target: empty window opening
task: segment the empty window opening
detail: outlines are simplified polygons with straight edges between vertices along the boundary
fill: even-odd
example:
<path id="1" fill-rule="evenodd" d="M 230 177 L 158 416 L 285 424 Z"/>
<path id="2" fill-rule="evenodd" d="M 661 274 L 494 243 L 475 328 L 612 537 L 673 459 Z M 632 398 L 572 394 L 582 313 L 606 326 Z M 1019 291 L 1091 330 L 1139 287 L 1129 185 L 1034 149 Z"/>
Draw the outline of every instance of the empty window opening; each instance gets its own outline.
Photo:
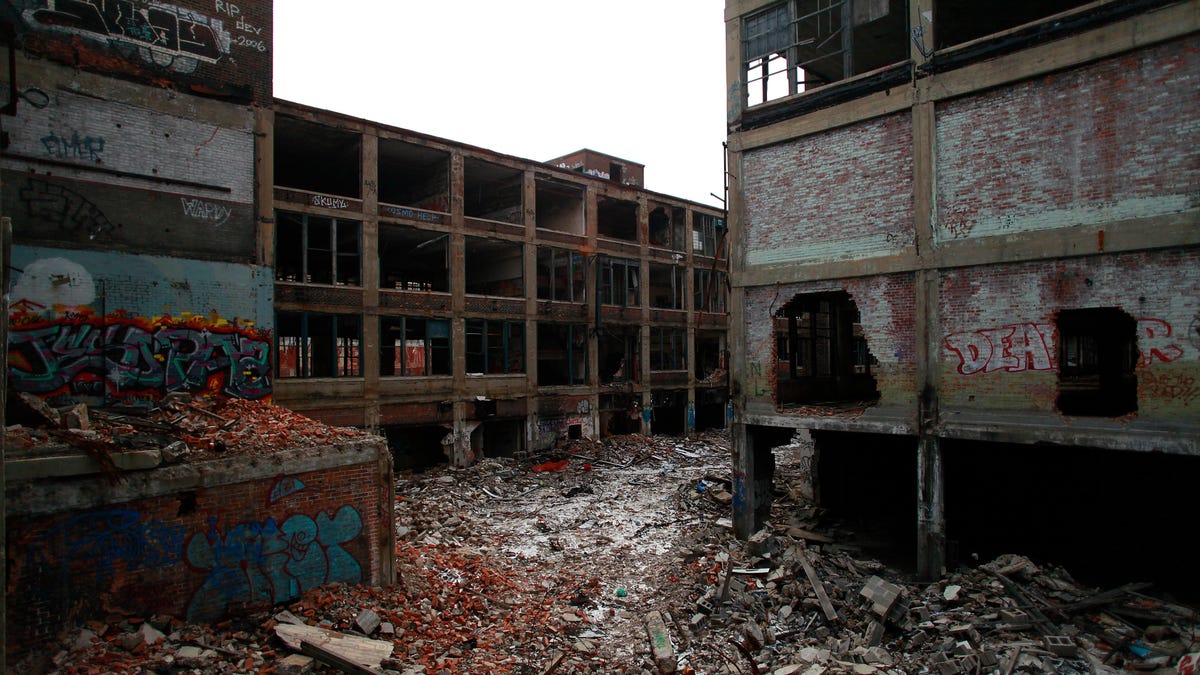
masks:
<path id="1" fill-rule="evenodd" d="M 361 197 L 361 133 L 343 130 L 282 115 L 276 115 L 274 129 L 274 159 L 275 185 L 324 194 L 347 196 L 356 199 Z"/>
<path id="2" fill-rule="evenodd" d="M 777 339 L 777 396 L 780 405 L 816 405 L 836 403 L 864 403 L 876 401 L 879 396 L 872 370 L 875 360 L 868 349 L 856 305 L 846 292 L 797 295 L 776 314 L 775 323 Z"/>
<path id="3" fill-rule="evenodd" d="M 1134 368 L 1139 356 L 1136 344 L 1137 321 L 1117 307 L 1060 311 L 1056 318 L 1059 364 L 1057 409 L 1066 415 L 1119 417 L 1137 410 L 1137 381 Z"/>
<path id="4" fill-rule="evenodd" d="M 1181 515 L 1195 512 L 1195 486 L 1200 483 L 1200 457 L 1096 448 L 1007 444 L 941 440 L 948 567 L 989 561 L 1006 553 L 1026 555 L 1036 563 L 1062 565 L 1085 586 L 1112 587 L 1132 581 L 1153 581 L 1156 593 L 1171 593 L 1183 602 L 1200 603 L 1200 585 L 1196 581 L 1195 558 L 1187 556 L 1147 556 L 1144 546 L 1131 545 L 1128 539 L 1111 536 L 1115 532 L 1136 532 L 1138 542 L 1173 541 L 1178 535 Z"/>
<path id="5" fill-rule="evenodd" d="M 541 322 L 537 327 L 537 346 L 538 374 L 537 378 L 539 386 L 580 385 L 588 383 L 588 326 L 584 324 L 557 324 Z"/>
<path id="6" fill-rule="evenodd" d="M 1013 0 L 1005 3 L 1003 11 L 995 11 L 994 7 L 971 0 L 935 0 L 933 7 L 934 27 L 933 33 L 937 42 L 936 49 L 942 49 L 1042 19 L 1090 3 L 1086 0 Z"/>
<path id="7" fill-rule="evenodd" d="M 547 246 L 539 246 L 537 252 L 537 299 L 582 304 L 586 302 L 586 282 L 587 260 L 581 253 Z"/>
<path id="8" fill-rule="evenodd" d="M 465 292 L 469 294 L 509 297 L 524 297 L 524 270 L 523 243 L 511 241 L 468 236 L 465 240 Z"/>
<path id="9" fill-rule="evenodd" d="M 728 391 L 723 388 L 697 388 L 696 392 L 695 413 L 695 431 L 700 432 L 726 428 L 727 424 L 728 402 Z"/>
<path id="10" fill-rule="evenodd" d="M 511 457 L 523 450 L 525 444 L 524 421 L 514 419 L 512 420 L 491 420 L 483 422 L 480 426 L 479 435 L 481 435 L 483 455 L 487 457 Z"/>
<path id="11" fill-rule="evenodd" d="M 726 333 L 718 331 L 697 331 L 695 342 L 695 359 L 696 363 L 695 376 L 699 382 L 710 383 L 719 383 L 727 380 L 727 362 Z"/>
<path id="12" fill-rule="evenodd" d="M 650 370 L 655 371 L 678 371 L 687 369 L 687 330 L 683 328 L 663 327 L 650 327 Z"/>
<path id="13" fill-rule="evenodd" d="M 380 224 L 379 228 L 378 241 L 380 280 L 381 289 L 416 291 L 449 292 L 450 247 L 449 242 L 450 235 L 444 232 L 424 230 L 405 226 Z"/>
<path id="14" fill-rule="evenodd" d="M 598 286 L 599 302 L 603 305 L 628 306 L 633 307 L 640 306 L 640 263 L 636 260 L 625 259 L 602 256 L 599 261 L 597 271 L 599 277 Z"/>
<path id="15" fill-rule="evenodd" d="M 536 228 L 578 235 L 586 234 L 584 222 L 584 190 L 582 186 L 539 179 L 536 182 Z"/>
<path id="16" fill-rule="evenodd" d="M 723 272 L 698 268 L 694 273 L 694 309 L 699 312 L 718 313 L 723 313 L 727 311 L 728 286 L 727 275 Z"/>
<path id="17" fill-rule="evenodd" d="M 524 175 L 522 170 L 490 163 L 469 157 L 464 160 L 464 212 L 467 217 L 484 219 L 522 225 L 524 221 L 523 205 Z"/>
<path id="18" fill-rule="evenodd" d="M 597 233 L 603 237 L 628 241 L 638 241 L 638 206 L 637 202 L 605 197 L 600 197 L 597 204 Z"/>
<path id="19" fill-rule="evenodd" d="M 618 183 L 624 183 L 624 165 L 616 162 L 611 162 L 609 172 L 611 180 Z"/>
<path id="20" fill-rule="evenodd" d="M 450 211 L 449 187 L 450 155 L 446 151 L 382 137 L 379 142 L 378 159 L 378 194 L 379 202 L 431 211 L 446 213 Z"/>
<path id="21" fill-rule="evenodd" d="M 724 257 L 723 245 L 726 233 L 726 226 L 723 218 L 709 214 L 695 213 L 693 217 L 693 239 L 692 243 L 693 251 L 697 254 L 710 257 L 716 257 L 719 253 Z"/>
<path id="22" fill-rule="evenodd" d="M 336 285 L 360 286 L 361 264 L 361 225 L 358 221 L 287 212 L 276 212 L 275 264 L 276 279 L 281 281 Z"/>
<path id="23" fill-rule="evenodd" d="M 418 473 L 448 463 L 448 459 L 443 442 L 449 433 L 448 429 L 439 425 L 387 425 L 382 428 L 392 454 L 396 470 L 410 469 Z"/>
<path id="24" fill-rule="evenodd" d="M 599 332 L 599 337 L 597 341 L 601 384 L 625 383 L 630 382 L 635 383 L 640 381 L 640 327 L 631 325 L 606 324 Z"/>
<path id="25" fill-rule="evenodd" d="M 652 429 L 654 434 L 678 435 L 686 432 L 687 400 L 687 392 L 683 390 L 659 390 L 651 392 L 652 416 Z"/>
<path id="26" fill-rule="evenodd" d="M 805 91 L 905 60 L 908 55 L 907 3 L 902 0 L 788 0 L 742 18 L 742 52 L 746 105 L 751 106 Z"/>
<path id="27" fill-rule="evenodd" d="M 641 405 L 632 395 L 616 393 L 613 394 L 601 394 L 598 398 L 600 430 L 601 437 L 639 433 L 641 426 Z"/>
<path id="28" fill-rule="evenodd" d="M 450 345 L 451 333 L 449 320 L 405 317 L 382 316 L 380 320 L 380 376 L 419 376 L 452 374 Z"/>
<path id="29" fill-rule="evenodd" d="M 848 530 L 850 545 L 899 569 L 914 571 L 917 560 L 917 438 L 910 436 L 820 431 L 811 431 L 815 460 L 808 465 L 817 467 L 813 487 L 817 504 L 828 512 L 821 525 Z M 797 436 L 803 445 L 803 433 Z"/>
<path id="30" fill-rule="evenodd" d="M 583 431 L 582 425 L 578 424 L 568 425 L 568 440 L 579 440 L 583 438 Z"/>
<path id="31" fill-rule="evenodd" d="M 686 210 L 682 207 L 672 207 L 665 205 L 654 205 L 648 215 L 648 235 L 650 245 L 677 251 L 685 251 L 688 244 L 686 233 Z"/>
<path id="32" fill-rule="evenodd" d="M 649 305 L 654 308 L 678 310 L 684 309 L 685 285 L 685 268 L 679 266 L 659 263 L 650 263 L 648 272 L 649 276 Z"/>
<path id="33" fill-rule="evenodd" d="M 467 319 L 466 324 L 466 368 L 468 373 L 487 374 L 523 373 L 525 368 L 524 322 L 478 319 Z"/>
<path id="34" fill-rule="evenodd" d="M 276 316 L 276 351 L 277 357 L 276 372 L 280 378 L 351 377 L 361 375 L 360 349 L 362 340 L 360 316 L 356 315 L 280 311 Z"/>

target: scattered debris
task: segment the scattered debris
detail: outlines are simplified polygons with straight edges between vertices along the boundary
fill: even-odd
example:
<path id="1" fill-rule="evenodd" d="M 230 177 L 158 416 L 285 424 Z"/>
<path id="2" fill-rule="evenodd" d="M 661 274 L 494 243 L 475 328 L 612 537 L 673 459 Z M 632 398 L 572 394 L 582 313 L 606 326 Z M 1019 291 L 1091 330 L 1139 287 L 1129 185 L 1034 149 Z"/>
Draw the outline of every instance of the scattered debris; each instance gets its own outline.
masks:
<path id="1" fill-rule="evenodd" d="M 777 449 L 775 521 L 748 542 L 737 541 L 729 527 L 730 508 L 711 496 L 729 479 L 728 438 L 708 432 L 693 439 L 631 436 L 566 442 L 540 456 L 486 459 L 467 469 L 442 468 L 396 475 L 397 584 L 385 588 L 333 585 L 312 589 L 287 606 L 205 627 L 167 617 L 110 617 L 88 622 L 63 636 L 51 659 L 58 672 L 360 672 L 424 675 L 483 673 L 531 675 L 613 673 L 828 675 L 847 673 L 1115 673 L 1131 670 L 1193 673 L 1200 648 L 1200 615 L 1190 607 L 1152 596 L 1144 583 L 1103 590 L 1083 587 L 1064 570 L 1010 554 L 932 583 L 919 582 L 864 555 L 847 529 L 801 498 L 790 482 L 788 449 Z M 240 428 L 181 407 L 178 412 L 208 432 L 233 439 Z M 129 639 L 150 623 L 167 636 L 163 640 Z M 531 471 L 550 460 L 567 462 L 560 471 Z M 241 421 L 238 412 L 220 408 L 215 415 Z M 372 656 L 355 660 L 349 654 L 359 648 Z M 92 425 L 112 423 L 92 414 Z"/>

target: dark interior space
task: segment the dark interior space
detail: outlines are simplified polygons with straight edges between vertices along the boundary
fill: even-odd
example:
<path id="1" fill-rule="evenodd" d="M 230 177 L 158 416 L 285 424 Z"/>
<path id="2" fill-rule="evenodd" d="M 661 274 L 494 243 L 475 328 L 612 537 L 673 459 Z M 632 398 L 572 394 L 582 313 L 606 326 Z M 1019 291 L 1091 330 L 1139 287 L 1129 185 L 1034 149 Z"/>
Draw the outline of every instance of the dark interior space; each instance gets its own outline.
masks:
<path id="1" fill-rule="evenodd" d="M 917 534 L 917 441 L 916 437 L 812 430 L 811 435 L 816 447 L 817 494 L 820 506 L 827 509 L 830 517 L 854 533 L 852 543 L 867 553 L 897 568 L 909 571 L 915 570 Z"/>
<path id="2" fill-rule="evenodd" d="M 464 160 L 464 214 L 469 217 L 519 224 L 524 223 L 523 202 L 523 172 L 519 169 L 481 161 L 469 157 Z"/>
<path id="3" fill-rule="evenodd" d="M 438 425 L 405 426 L 399 425 L 386 425 L 382 429 L 393 455 L 395 469 L 410 469 L 418 473 L 448 462 L 442 443 L 443 439 L 450 433 L 448 429 Z"/>
<path id="4" fill-rule="evenodd" d="M 775 325 L 777 334 L 776 369 L 778 398 L 781 405 L 825 405 L 833 403 L 872 403 L 880 397 L 872 371 L 877 359 L 870 353 L 860 321 L 860 313 L 852 297 L 844 291 L 796 295 L 775 313 Z"/>
<path id="5" fill-rule="evenodd" d="M 504 419 L 502 420 L 489 420 L 482 423 L 479 429 L 482 437 L 484 456 L 489 457 L 511 457 L 524 448 L 524 421 L 520 419 Z"/>
<path id="6" fill-rule="evenodd" d="M 600 236 L 629 241 L 638 241 L 637 229 L 638 225 L 638 206 L 637 202 L 601 197 L 597 204 L 597 231 Z"/>
<path id="7" fill-rule="evenodd" d="M 600 429 L 601 438 L 617 435 L 635 433 L 640 430 L 640 407 L 635 407 L 635 401 L 632 395 L 625 393 L 614 393 L 599 395 Z"/>
<path id="8" fill-rule="evenodd" d="M 378 175 L 379 202 L 442 212 L 450 212 L 449 187 L 449 170 L 450 160 L 448 152 L 383 137 L 379 142 Z"/>
<path id="9" fill-rule="evenodd" d="M 578 185 L 538 179 L 535 194 L 536 228 L 581 235 L 585 234 L 584 189 Z"/>
<path id="10" fill-rule="evenodd" d="M 411 291 L 449 292 L 450 248 L 450 233 L 396 225 L 380 225 L 378 231 L 380 288 Z"/>
<path id="11" fill-rule="evenodd" d="M 1065 415 L 1113 417 L 1137 412 L 1137 382 L 1135 367 L 1138 360 L 1137 339 L 1137 320 L 1119 308 L 1089 308 L 1060 311 L 1055 317 L 1058 339 L 1059 367 L 1057 409 Z"/>
<path id="12" fill-rule="evenodd" d="M 361 173 L 361 134 L 338 129 L 277 114 L 274 132 L 274 155 L 275 185 L 326 194 L 360 199 Z"/>
<path id="13" fill-rule="evenodd" d="M 1089 3 L 1084 0 L 1010 0 L 1002 3 L 982 2 L 975 0 L 934 0 L 934 13 L 936 48 L 942 49 L 1038 20 Z"/>
<path id="14" fill-rule="evenodd" d="M 673 435 L 685 433 L 686 429 L 687 392 L 683 390 L 658 390 L 651 393 L 651 399 L 653 408 L 652 427 L 653 434 L 664 434 Z"/>
<path id="15" fill-rule="evenodd" d="M 700 432 L 708 430 L 725 429 L 727 425 L 727 410 L 728 392 L 725 388 L 715 389 L 696 388 L 696 409 L 695 431 Z"/>
<path id="16" fill-rule="evenodd" d="M 1200 602 L 1200 577 L 1186 541 L 1197 514 L 1196 485 L 1200 484 L 1200 458 L 1159 453 L 1047 446 L 943 441 L 947 547 L 965 565 L 988 561 L 1003 553 L 1023 554 L 1039 564 L 1062 565 L 1079 583 L 1107 588 L 1135 582 L 1153 582 L 1151 592 L 1166 593 L 1188 603 Z"/>

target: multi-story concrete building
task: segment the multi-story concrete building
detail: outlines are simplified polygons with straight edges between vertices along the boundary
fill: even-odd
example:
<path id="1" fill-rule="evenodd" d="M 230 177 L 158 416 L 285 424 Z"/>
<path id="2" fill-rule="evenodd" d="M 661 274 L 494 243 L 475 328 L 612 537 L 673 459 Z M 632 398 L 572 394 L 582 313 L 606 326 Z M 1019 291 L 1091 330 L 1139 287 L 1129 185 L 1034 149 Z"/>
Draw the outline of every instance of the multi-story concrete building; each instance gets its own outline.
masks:
<path id="1" fill-rule="evenodd" d="M 807 488 L 829 505 L 889 522 L 930 577 L 961 556 L 1016 551 L 1147 567 L 1136 548 L 1114 544 L 1111 536 L 1169 539 L 1173 512 L 1195 513 L 1187 497 L 1200 469 L 1200 64 L 1200 2 L 1154 1 L 971 3 L 922 0 L 730 0 L 726 3 L 731 245 L 731 332 L 736 529 L 744 536 L 759 527 L 770 508 L 774 448 L 800 429 L 811 430 L 816 443 Z M 1156 568 L 1184 572 L 1183 557 L 1155 562 Z"/>
<path id="2" fill-rule="evenodd" d="M 726 329 L 727 270 L 723 211 L 645 190 L 641 165 L 587 150 L 541 163 L 278 100 L 264 126 L 272 152 L 260 167 L 259 183 L 275 189 L 260 205 L 261 241 L 274 242 L 277 371 L 275 401 L 319 420 L 382 430 L 402 461 L 469 463 L 481 456 L 545 448 L 557 439 L 631 432 L 679 432 L 726 426 Z"/>

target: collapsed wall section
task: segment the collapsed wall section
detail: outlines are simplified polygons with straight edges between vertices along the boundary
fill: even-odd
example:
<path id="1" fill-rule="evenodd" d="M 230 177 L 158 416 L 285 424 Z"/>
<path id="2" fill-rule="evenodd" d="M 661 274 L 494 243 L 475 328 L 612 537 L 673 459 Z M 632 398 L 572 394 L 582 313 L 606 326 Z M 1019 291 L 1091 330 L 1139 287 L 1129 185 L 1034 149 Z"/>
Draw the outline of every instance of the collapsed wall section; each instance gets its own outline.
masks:
<path id="1" fill-rule="evenodd" d="M 101 476 L 51 480 L 8 481 L 8 654 L 21 655 L 36 649 L 75 619 L 121 612 L 145 616 L 163 613 L 199 623 L 293 599 L 314 586 L 336 582 L 382 585 L 394 581 L 393 489 L 390 455 L 382 439 L 372 438 L 353 442 L 130 472 L 114 483 Z"/>

